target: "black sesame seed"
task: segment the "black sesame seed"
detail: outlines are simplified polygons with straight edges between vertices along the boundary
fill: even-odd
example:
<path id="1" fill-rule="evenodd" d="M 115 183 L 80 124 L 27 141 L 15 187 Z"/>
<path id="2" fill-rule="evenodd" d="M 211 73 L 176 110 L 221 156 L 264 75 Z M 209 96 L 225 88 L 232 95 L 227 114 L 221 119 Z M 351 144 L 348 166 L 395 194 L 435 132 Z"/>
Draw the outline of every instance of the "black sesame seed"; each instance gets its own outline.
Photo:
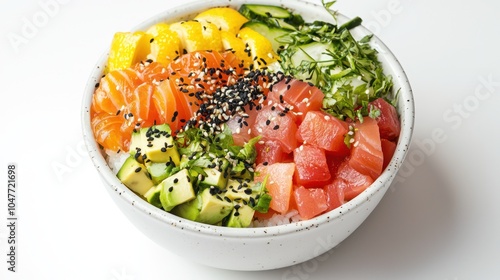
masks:
<path id="1" fill-rule="evenodd" d="M 138 166 L 135 170 L 135 173 L 137 173 L 141 171 L 142 169 L 143 168 L 139 166 L 139 168 Z"/>
<path id="2" fill-rule="evenodd" d="M 178 111 L 174 111 L 171 121 L 171 122 L 175 122 L 177 115 L 178 115 Z"/>
<path id="3" fill-rule="evenodd" d="M 171 192 L 173 191 L 173 186 L 169 187 L 168 191 Z"/>
<path id="4" fill-rule="evenodd" d="M 273 130 L 278 130 L 279 129 L 279 125 L 275 125 L 273 128 Z"/>

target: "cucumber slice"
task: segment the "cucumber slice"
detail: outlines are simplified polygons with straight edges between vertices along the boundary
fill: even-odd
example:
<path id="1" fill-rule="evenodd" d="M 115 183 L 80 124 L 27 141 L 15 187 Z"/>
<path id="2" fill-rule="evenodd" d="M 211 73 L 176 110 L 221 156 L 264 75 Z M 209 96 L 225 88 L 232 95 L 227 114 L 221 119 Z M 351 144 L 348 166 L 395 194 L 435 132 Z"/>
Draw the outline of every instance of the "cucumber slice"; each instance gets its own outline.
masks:
<path id="1" fill-rule="evenodd" d="M 291 51 L 289 59 L 282 59 L 282 68 L 291 70 L 294 69 L 299 69 L 303 70 L 295 74 L 296 78 L 304 80 L 309 82 L 316 83 L 317 81 L 317 77 L 316 73 L 308 73 L 307 69 L 310 69 L 309 63 L 316 63 L 316 67 L 327 67 L 335 64 L 331 56 L 327 53 L 335 51 L 332 44 L 319 42 L 314 42 L 294 47 L 293 51 Z"/>
<path id="2" fill-rule="evenodd" d="M 277 18 L 281 18 L 283 19 L 292 17 L 292 13 L 284 8 L 277 6 L 267 5 L 247 4 L 243 4 L 240 8 L 239 12 L 248 18 L 253 19 L 261 17 L 269 18 L 270 17 Z"/>
<path id="3" fill-rule="evenodd" d="M 279 42 L 275 39 L 280 37 L 289 33 L 290 31 L 285 29 L 273 26 L 269 26 L 266 24 L 260 21 L 256 20 L 250 20 L 242 26 L 242 28 L 247 27 L 259 33 L 265 37 L 272 43 L 273 49 L 275 51 L 277 51 L 282 44 L 279 43 Z"/>
<path id="4" fill-rule="evenodd" d="M 294 14 L 284 8 L 278 6 L 266 5 L 244 4 L 240 7 L 239 12 L 246 17 L 251 20 L 258 20 L 267 24 L 268 25 L 291 30 L 297 30 L 300 26 L 304 24 L 304 20 L 300 15 Z"/>

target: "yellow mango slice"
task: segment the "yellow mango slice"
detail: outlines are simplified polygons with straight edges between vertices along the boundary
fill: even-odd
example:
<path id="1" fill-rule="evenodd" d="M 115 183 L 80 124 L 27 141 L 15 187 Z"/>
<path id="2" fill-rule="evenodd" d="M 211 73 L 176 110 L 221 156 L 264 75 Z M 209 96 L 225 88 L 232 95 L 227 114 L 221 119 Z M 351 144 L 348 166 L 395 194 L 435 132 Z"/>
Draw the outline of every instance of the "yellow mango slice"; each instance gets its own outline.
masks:
<path id="1" fill-rule="evenodd" d="M 222 31 L 226 31 L 230 32 L 234 34 L 238 33 L 242 25 L 248 21 L 248 19 L 232 8 L 222 7 L 220 8 L 212 8 L 202 12 L 193 19 L 203 22 L 209 22 L 215 25 Z"/>
<path id="2" fill-rule="evenodd" d="M 180 39 L 176 32 L 170 29 L 169 25 L 164 23 L 160 23 L 155 25 L 148 29 L 147 33 L 152 35 L 153 39 L 150 46 L 151 50 L 148 58 L 158 62 L 166 66 L 173 60 L 177 57 L 182 53 L 182 48 Z"/>
<path id="3" fill-rule="evenodd" d="M 117 32 L 114 36 L 112 42 L 106 71 L 113 71 L 131 67 L 142 60 L 146 60 L 147 56 L 150 52 L 150 41 L 153 36 L 141 31 L 136 32 Z"/>
<path id="4" fill-rule="evenodd" d="M 254 68 L 261 68 L 265 67 L 274 62 L 278 60 L 279 56 L 275 53 L 273 49 L 272 44 L 267 38 L 255 31 L 247 27 L 241 29 L 237 36 L 242 40 L 246 47 L 250 48 L 251 57 L 253 64 Z"/>
<path id="5" fill-rule="evenodd" d="M 234 34 L 228 31 L 221 31 L 221 37 L 223 46 L 223 50 L 232 51 L 240 61 L 243 61 L 244 67 L 247 68 L 253 64 L 253 59 L 249 48 L 246 47 L 244 42 Z"/>
<path id="6" fill-rule="evenodd" d="M 184 49 L 188 52 L 192 52 L 202 50 L 207 50 L 222 51 L 221 35 L 218 27 L 211 23 L 206 22 L 202 22 L 192 20 L 188 21 L 177 22 L 170 25 L 170 29 L 176 32 L 180 40 L 183 49 Z"/>

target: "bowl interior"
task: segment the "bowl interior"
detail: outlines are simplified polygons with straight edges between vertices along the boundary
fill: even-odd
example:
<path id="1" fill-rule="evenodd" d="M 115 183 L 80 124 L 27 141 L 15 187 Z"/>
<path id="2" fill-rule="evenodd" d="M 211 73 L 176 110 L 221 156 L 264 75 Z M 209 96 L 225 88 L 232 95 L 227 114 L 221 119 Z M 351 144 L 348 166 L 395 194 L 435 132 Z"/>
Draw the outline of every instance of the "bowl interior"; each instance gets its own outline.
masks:
<path id="1" fill-rule="evenodd" d="M 174 224 L 182 220 L 184 229 L 205 234 L 257 238 L 271 235 L 288 234 L 315 225 L 321 224 L 333 219 L 338 219 L 348 211 L 353 211 L 368 200 L 378 192 L 385 192 L 394 178 L 406 155 L 413 131 L 414 115 L 414 107 L 412 91 L 405 73 L 398 61 L 388 48 L 374 35 L 371 43 L 379 53 L 379 58 L 383 65 L 386 73 L 393 76 L 394 89 L 399 91 L 399 95 L 397 108 L 401 119 L 401 133 L 394 156 L 389 165 L 381 175 L 369 188 L 352 200 L 338 208 L 310 220 L 284 225 L 262 228 L 250 228 L 238 229 L 213 226 L 185 220 L 155 207 L 146 202 L 122 184 L 108 166 L 102 152 L 94 138 L 90 123 L 90 109 L 95 86 L 101 78 L 107 58 L 107 52 L 100 58 L 90 76 L 84 93 L 82 115 L 83 135 L 90 156 L 106 187 L 111 189 L 121 199 L 125 201 L 132 207 L 167 224 Z M 229 6 L 237 9 L 241 4 L 251 2 L 242 0 L 218 0 L 216 1 L 201 1 L 180 6 L 174 9 L 163 12 L 138 25 L 134 30 L 144 30 L 157 22 L 172 22 L 191 18 L 199 12 L 211 7 L 222 6 Z M 300 13 L 306 21 L 320 20 L 333 22 L 332 16 L 321 6 L 305 1 L 268 0 L 266 1 L 250 1 L 253 3 L 285 6 Z M 360 26 L 351 31 L 357 39 L 372 33 L 364 27 Z M 349 19 L 339 13 L 338 20 L 341 24 Z"/>

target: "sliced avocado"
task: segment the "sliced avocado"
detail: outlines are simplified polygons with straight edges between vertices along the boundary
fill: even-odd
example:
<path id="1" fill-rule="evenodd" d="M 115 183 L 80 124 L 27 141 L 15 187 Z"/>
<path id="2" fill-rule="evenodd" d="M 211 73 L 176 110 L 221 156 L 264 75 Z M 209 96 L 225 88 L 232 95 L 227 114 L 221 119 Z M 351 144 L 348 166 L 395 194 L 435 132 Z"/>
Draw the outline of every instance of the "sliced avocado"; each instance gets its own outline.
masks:
<path id="1" fill-rule="evenodd" d="M 159 185 L 158 185 L 150 188 L 144 195 L 144 196 L 149 203 L 159 208 L 162 208 L 162 205 L 160 200 L 160 196 L 162 187 Z"/>
<path id="2" fill-rule="evenodd" d="M 252 188 L 255 184 L 254 182 L 249 180 L 235 179 L 229 179 L 226 188 L 227 190 L 225 194 L 229 199 L 238 201 L 240 200 L 244 200 L 248 202 L 250 198 L 251 197 L 256 195 L 252 189 Z"/>
<path id="3" fill-rule="evenodd" d="M 129 151 L 130 154 L 135 157 L 136 160 L 144 164 L 144 160 L 146 156 L 142 153 L 141 136 L 141 135 L 140 131 L 135 131 L 135 129 L 133 133 L 132 133 Z"/>
<path id="4" fill-rule="evenodd" d="M 239 203 L 234 205 L 234 208 L 231 213 L 227 221 L 227 222 L 226 226 L 230 227 L 243 228 L 248 227 L 252 222 L 255 211 L 252 207 L 248 206 L 250 205 L 240 204 Z"/>
<path id="5" fill-rule="evenodd" d="M 191 182 L 191 178 L 187 169 L 183 169 L 173 175 L 162 181 L 159 185 L 161 188 L 160 199 L 162 207 L 167 211 L 170 211 L 176 206 L 191 200 L 195 198 L 196 196 Z"/>
<path id="6" fill-rule="evenodd" d="M 171 212 L 174 214 L 187 219 L 203 223 L 212 224 L 216 224 L 222 221 L 227 216 L 230 214 L 233 208 L 233 204 L 231 201 L 224 197 L 223 193 L 217 188 L 212 186 L 211 188 L 206 188 L 197 195 L 196 198 L 173 208 Z"/>
<path id="7" fill-rule="evenodd" d="M 238 203 L 242 203 L 251 207 L 255 210 L 262 213 L 267 213 L 272 197 L 267 193 L 265 186 L 265 182 L 261 183 L 256 183 L 252 181 L 248 180 L 236 179 L 229 179 L 228 182 L 225 194 L 225 196 Z"/>
<path id="8" fill-rule="evenodd" d="M 123 184 L 133 191 L 142 196 L 154 185 L 146 168 L 143 164 L 137 161 L 133 156 L 129 156 L 124 163 L 118 172 L 117 176 Z"/>
<path id="9" fill-rule="evenodd" d="M 171 213 L 172 213 L 178 216 L 189 220 L 195 221 L 197 220 L 200 213 L 201 205 L 202 205 L 201 196 L 197 195 L 195 199 L 189 201 L 179 205 L 172 209 Z"/>
<path id="10" fill-rule="evenodd" d="M 173 138 L 171 134 L 171 130 L 168 124 L 161 124 L 163 125 L 158 125 L 147 128 L 142 128 L 140 131 L 140 141 L 141 153 L 146 155 L 147 159 L 153 162 L 166 162 L 173 161 L 175 165 L 179 165 L 180 159 L 179 153 L 175 144 Z"/>
<path id="11" fill-rule="evenodd" d="M 232 178 L 247 179 L 253 180 L 253 172 L 248 171 L 248 169 L 247 169 L 242 161 L 240 161 L 231 169 L 230 173 L 230 177 Z"/>
<path id="12" fill-rule="evenodd" d="M 225 189 L 229 175 L 229 161 L 223 158 L 221 159 L 214 159 L 211 164 L 212 164 L 213 168 L 203 168 L 203 175 L 201 179 L 198 183 L 201 187 L 205 187 L 214 186 L 218 187 L 220 189 Z"/>
<path id="13" fill-rule="evenodd" d="M 227 179 L 227 173 L 222 172 L 214 168 L 204 168 L 203 170 L 206 175 L 204 175 L 198 183 L 201 187 L 205 187 L 214 186 L 219 187 L 217 188 L 222 189 L 226 187 Z"/>
<path id="14" fill-rule="evenodd" d="M 149 173 L 154 184 L 157 185 L 167 178 L 169 174 L 167 171 L 167 163 L 165 162 L 146 162 L 145 165 Z"/>
<path id="15" fill-rule="evenodd" d="M 199 214 L 196 221 L 209 224 L 216 224 L 223 220 L 222 219 L 230 214 L 233 208 L 233 204 L 231 200 L 224 198 L 224 195 L 216 188 L 207 188 L 202 191 L 200 195 L 201 199 L 201 206 Z"/>

